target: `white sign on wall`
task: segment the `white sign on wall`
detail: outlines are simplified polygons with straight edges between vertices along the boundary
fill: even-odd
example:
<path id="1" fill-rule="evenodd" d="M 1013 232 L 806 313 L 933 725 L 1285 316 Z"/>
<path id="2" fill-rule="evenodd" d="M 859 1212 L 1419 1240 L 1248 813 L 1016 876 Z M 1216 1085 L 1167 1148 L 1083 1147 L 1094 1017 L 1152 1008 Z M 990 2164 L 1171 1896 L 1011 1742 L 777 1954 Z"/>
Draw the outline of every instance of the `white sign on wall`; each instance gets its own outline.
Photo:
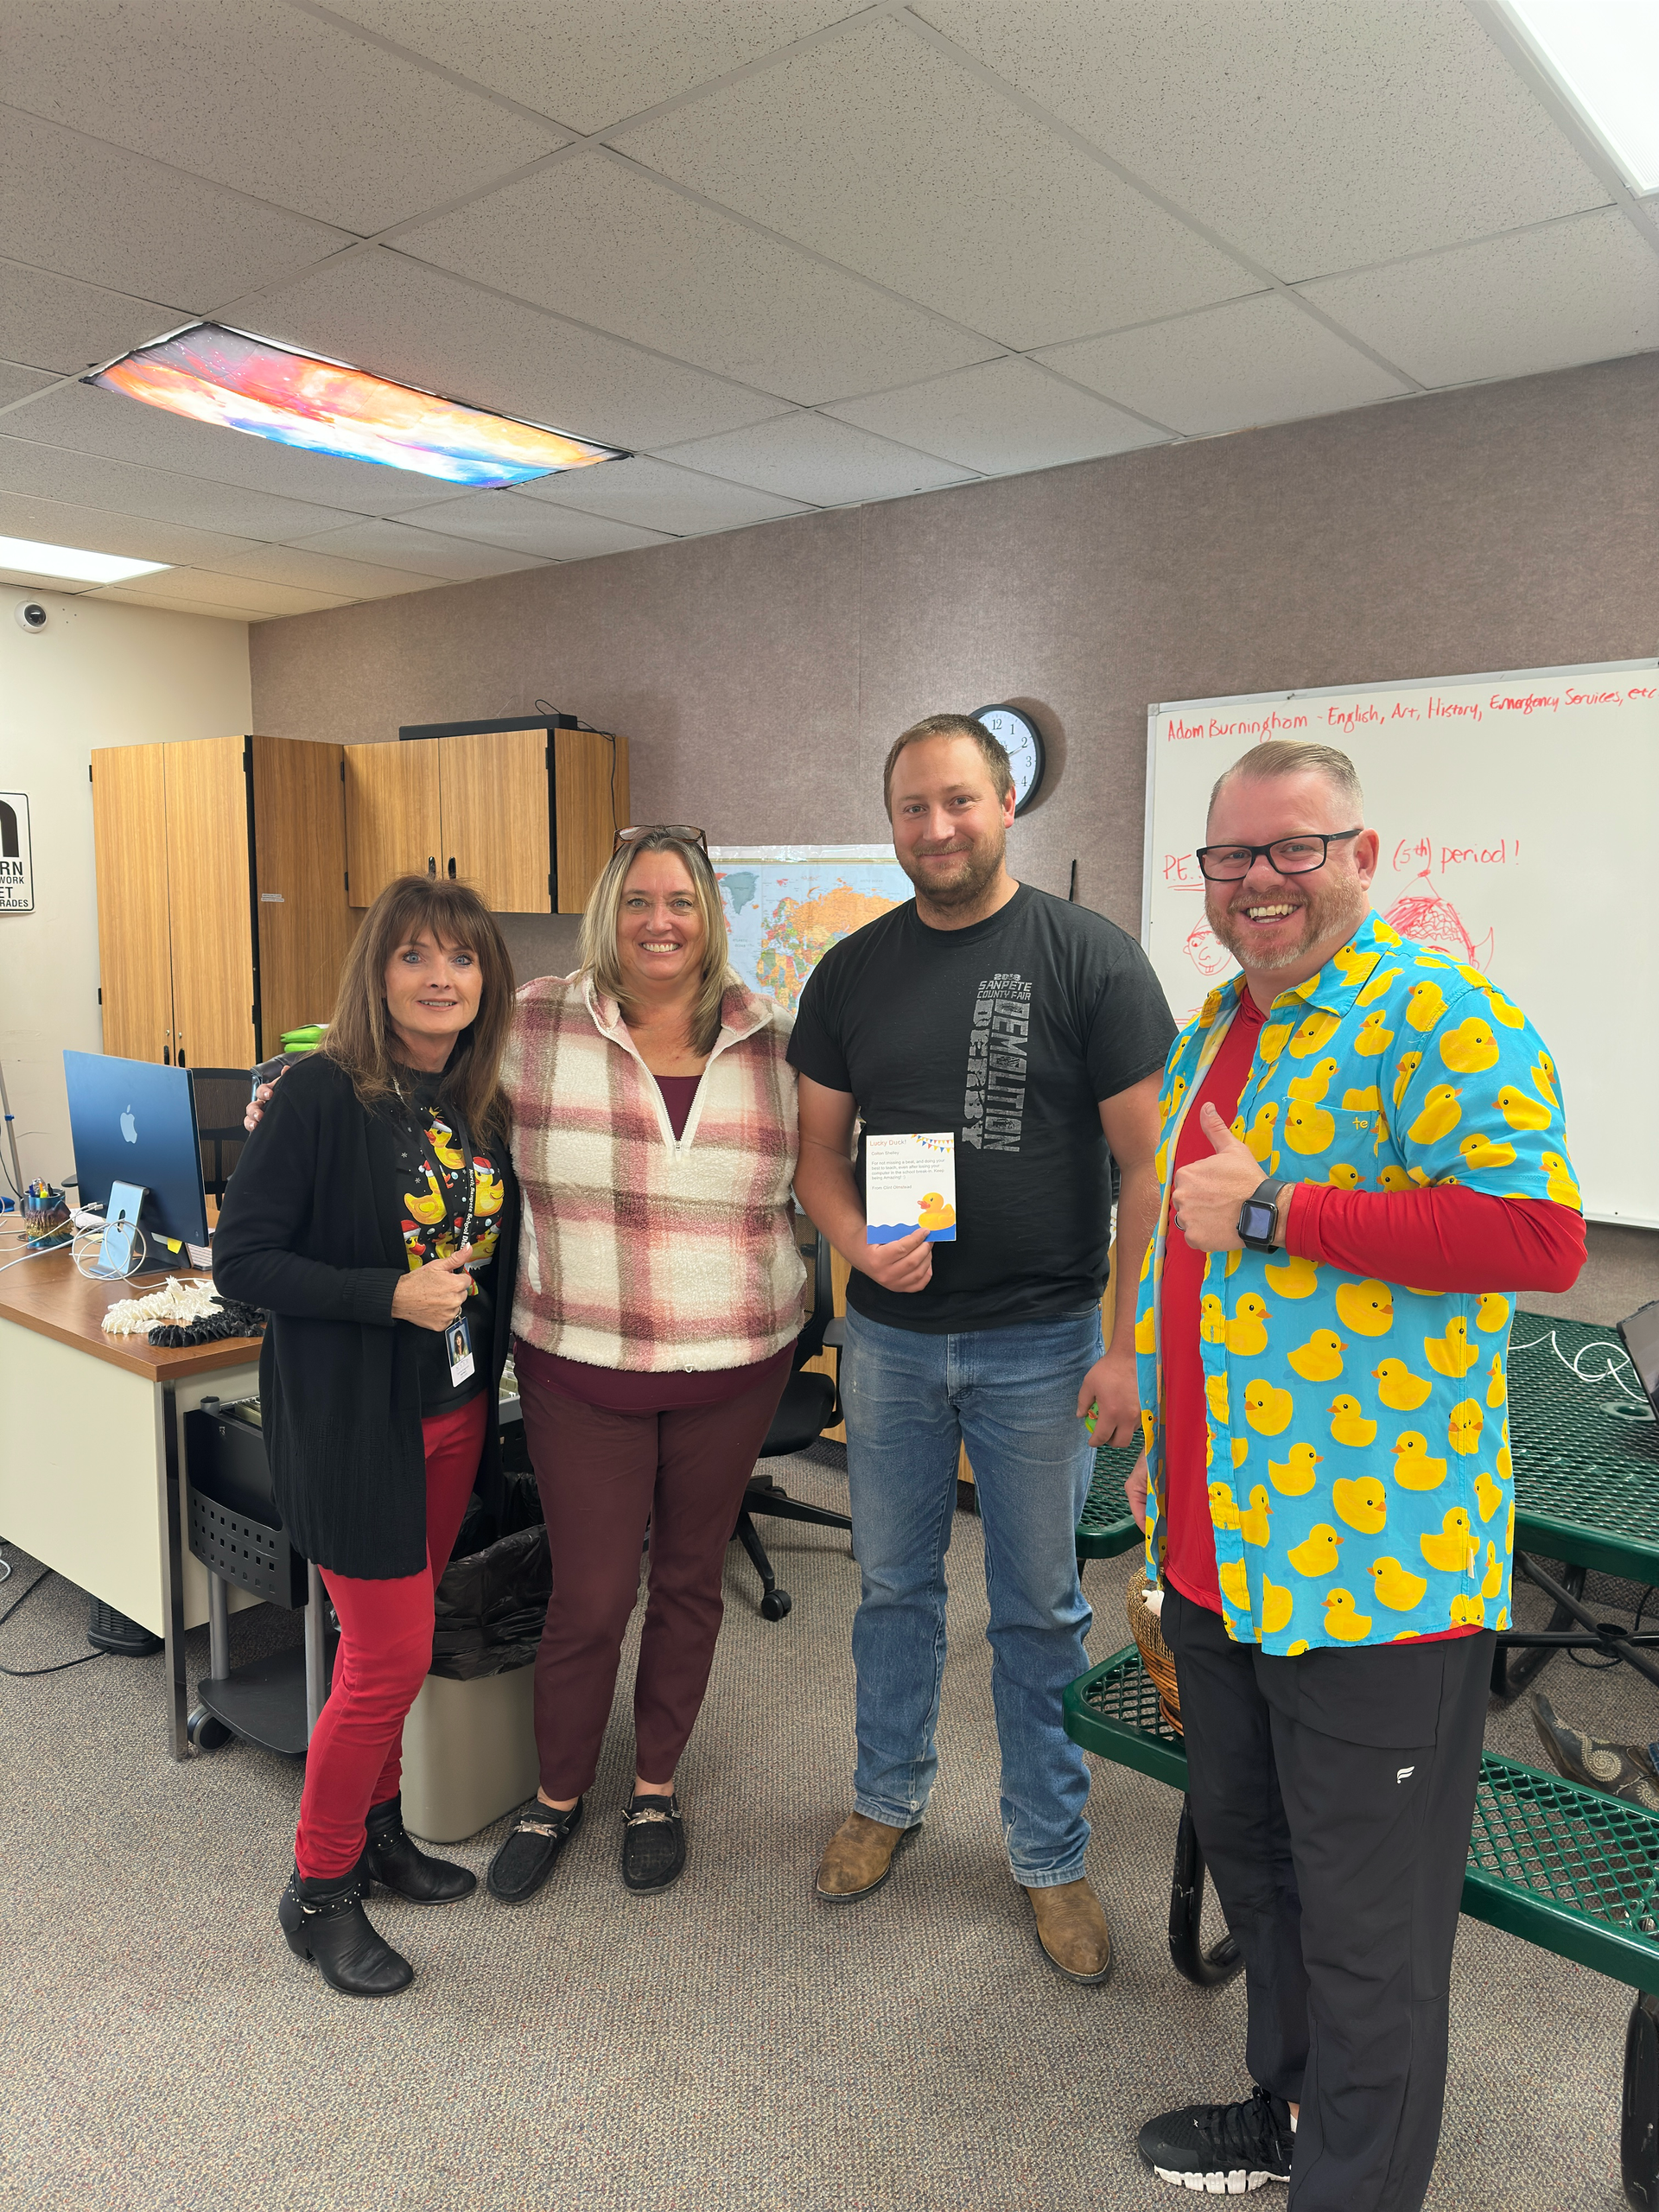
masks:
<path id="1" fill-rule="evenodd" d="M 0 792 L 0 913 L 33 912 L 34 906 L 29 804 L 26 795 L 16 792 Z"/>

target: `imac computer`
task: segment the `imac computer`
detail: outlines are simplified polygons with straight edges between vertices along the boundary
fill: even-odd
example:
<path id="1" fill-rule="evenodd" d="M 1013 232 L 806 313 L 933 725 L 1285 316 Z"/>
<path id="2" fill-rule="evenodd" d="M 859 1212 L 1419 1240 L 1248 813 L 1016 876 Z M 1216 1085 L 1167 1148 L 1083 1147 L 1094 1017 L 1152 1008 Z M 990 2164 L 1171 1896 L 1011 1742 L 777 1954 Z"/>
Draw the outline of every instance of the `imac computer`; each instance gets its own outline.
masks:
<path id="1" fill-rule="evenodd" d="M 200 1150 L 188 1069 L 66 1050 L 64 1057 L 69 1114 L 80 1205 L 107 1207 L 114 1185 L 141 1185 L 144 1192 L 139 1226 L 153 1249 L 158 1242 L 207 1247 L 208 1237 Z"/>

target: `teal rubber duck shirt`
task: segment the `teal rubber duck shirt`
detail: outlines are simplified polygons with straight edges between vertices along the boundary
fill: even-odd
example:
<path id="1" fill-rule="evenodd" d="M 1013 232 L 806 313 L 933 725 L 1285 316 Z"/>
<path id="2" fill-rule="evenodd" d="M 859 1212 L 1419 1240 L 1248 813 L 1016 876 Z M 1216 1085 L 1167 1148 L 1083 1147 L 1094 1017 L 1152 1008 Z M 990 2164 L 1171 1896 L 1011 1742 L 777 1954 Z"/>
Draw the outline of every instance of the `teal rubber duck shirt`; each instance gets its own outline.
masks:
<path id="1" fill-rule="evenodd" d="M 1505 1370 L 1513 1302 L 1507 1293 L 1429 1294 L 1288 1255 L 1211 1253 L 1203 1281 L 1199 1326 L 1207 1406 L 1209 1497 L 1225 1624 L 1232 1638 L 1291 1656 L 1320 1646 L 1377 1644 L 1465 1625 L 1508 1626 L 1515 1516 Z M 1578 1205 L 1556 1068 L 1531 1023 L 1480 969 L 1416 951 L 1373 914 L 1315 976 L 1277 998 L 1264 1023 L 1233 1129 L 1261 1161 L 1263 1175 L 1384 1192 L 1454 1183 L 1491 1195 Z M 1170 1050 L 1161 1099 L 1161 1214 L 1138 1289 L 1136 1341 L 1149 1472 L 1147 1542 L 1150 1573 L 1162 1565 L 1160 1280 L 1169 1229 L 1170 1170 L 1179 1128 L 1238 1003 L 1242 976 L 1217 988 Z"/>

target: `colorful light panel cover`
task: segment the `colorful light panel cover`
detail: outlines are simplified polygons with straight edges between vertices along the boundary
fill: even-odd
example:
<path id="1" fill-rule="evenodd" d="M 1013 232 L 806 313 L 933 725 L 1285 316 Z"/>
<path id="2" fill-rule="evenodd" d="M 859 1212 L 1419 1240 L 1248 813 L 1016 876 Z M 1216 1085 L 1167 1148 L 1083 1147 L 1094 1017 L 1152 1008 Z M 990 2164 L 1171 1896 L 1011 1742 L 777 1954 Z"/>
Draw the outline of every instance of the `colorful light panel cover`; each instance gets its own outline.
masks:
<path id="1" fill-rule="evenodd" d="M 203 323 L 130 353 L 85 381 L 186 416 L 316 452 L 374 462 L 480 488 L 497 488 L 624 455 L 617 450 L 452 402 L 368 373 L 213 324 Z"/>

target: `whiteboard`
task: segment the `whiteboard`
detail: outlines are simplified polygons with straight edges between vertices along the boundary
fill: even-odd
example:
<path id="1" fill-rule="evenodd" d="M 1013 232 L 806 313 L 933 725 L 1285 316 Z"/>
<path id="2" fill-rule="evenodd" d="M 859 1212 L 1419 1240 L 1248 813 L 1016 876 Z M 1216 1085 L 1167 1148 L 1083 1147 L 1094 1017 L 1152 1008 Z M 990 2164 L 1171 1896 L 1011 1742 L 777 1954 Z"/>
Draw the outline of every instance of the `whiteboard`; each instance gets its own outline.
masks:
<path id="1" fill-rule="evenodd" d="M 1213 985 L 1238 969 L 1205 922 L 1202 879 L 1195 861 L 1212 784 L 1250 745 L 1280 738 L 1334 745 L 1351 758 L 1366 792 L 1366 822 L 1382 838 L 1372 906 L 1406 938 L 1487 971 L 1532 1019 L 1561 1072 L 1571 1152 L 1589 1218 L 1659 1229 L 1659 662 L 1644 660 L 1159 704 L 1149 708 L 1142 941 L 1179 1022 L 1190 1020 Z"/>

